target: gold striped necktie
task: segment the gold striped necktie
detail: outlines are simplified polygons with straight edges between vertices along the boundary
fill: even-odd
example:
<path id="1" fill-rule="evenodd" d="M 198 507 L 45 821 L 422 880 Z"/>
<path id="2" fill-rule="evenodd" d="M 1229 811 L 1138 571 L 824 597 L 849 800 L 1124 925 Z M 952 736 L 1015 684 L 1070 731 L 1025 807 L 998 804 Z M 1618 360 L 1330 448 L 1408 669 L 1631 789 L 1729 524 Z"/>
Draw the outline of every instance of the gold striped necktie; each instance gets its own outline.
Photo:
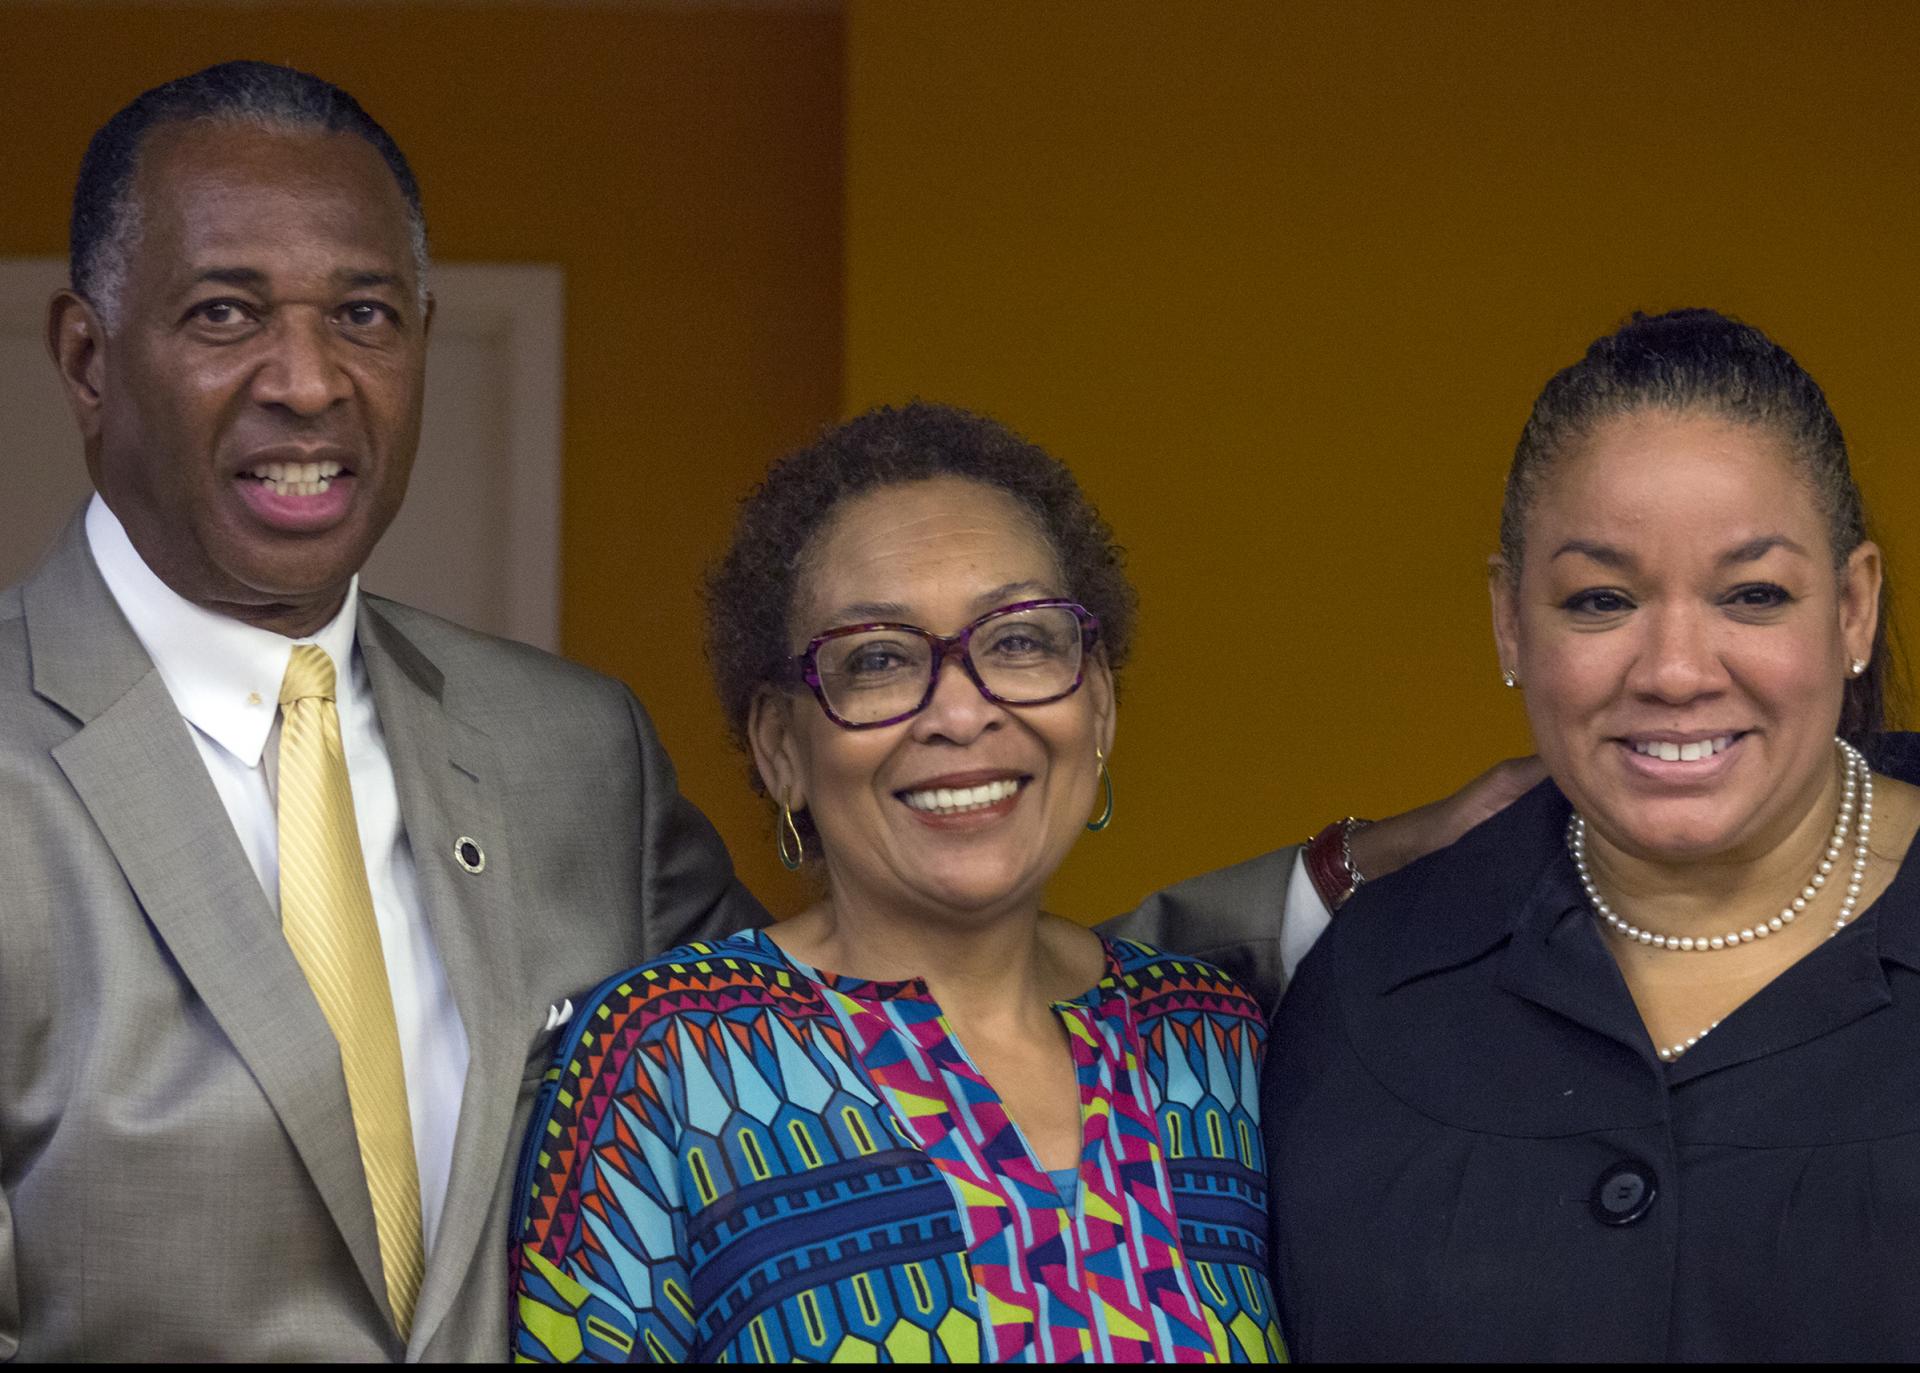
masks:
<path id="1" fill-rule="evenodd" d="M 287 939 L 339 1044 L 354 1127 L 370 1192 L 390 1309 L 403 1340 L 408 1335 L 424 1267 L 419 1181 L 399 1039 L 384 956 L 358 834 L 336 703 L 336 668 L 325 650 L 314 644 L 295 645 L 279 696 L 283 716 L 278 775 L 278 823 L 282 922 Z"/>

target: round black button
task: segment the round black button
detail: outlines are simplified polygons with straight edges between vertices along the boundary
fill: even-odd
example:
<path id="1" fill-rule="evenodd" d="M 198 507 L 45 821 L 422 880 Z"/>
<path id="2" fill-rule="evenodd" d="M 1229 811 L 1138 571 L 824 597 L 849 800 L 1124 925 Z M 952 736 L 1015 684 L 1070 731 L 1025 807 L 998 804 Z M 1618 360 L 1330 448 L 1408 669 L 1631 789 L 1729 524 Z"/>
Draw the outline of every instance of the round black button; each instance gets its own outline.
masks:
<path id="1" fill-rule="evenodd" d="M 1622 1161 L 1611 1166 L 1600 1175 L 1590 1198 L 1591 1211 L 1600 1223 L 1612 1226 L 1628 1225 L 1638 1221 L 1648 1213 L 1657 1198 L 1657 1178 L 1650 1166 L 1636 1161 Z"/>

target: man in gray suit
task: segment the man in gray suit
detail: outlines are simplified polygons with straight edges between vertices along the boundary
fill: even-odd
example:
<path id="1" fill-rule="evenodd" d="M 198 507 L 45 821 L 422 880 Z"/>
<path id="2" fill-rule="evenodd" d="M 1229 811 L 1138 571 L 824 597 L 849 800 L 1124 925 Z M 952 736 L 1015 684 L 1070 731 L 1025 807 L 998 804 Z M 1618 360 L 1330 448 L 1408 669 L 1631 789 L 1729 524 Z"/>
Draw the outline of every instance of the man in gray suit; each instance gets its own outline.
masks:
<path id="1" fill-rule="evenodd" d="M 641 707 L 618 682 L 358 591 L 355 575 L 402 501 L 417 436 L 430 303 L 419 192 L 400 150 L 343 91 L 285 68 L 235 62 L 143 94 L 95 135 L 75 195 L 70 289 L 53 300 L 48 337 L 76 416 L 97 495 L 27 583 L 0 593 L 0 1205 L 0 1359 L 502 1359 L 506 1355 L 506 1231 L 519 1141 L 553 1036 L 584 988 L 669 947 L 765 918 L 735 880 L 716 834 L 685 801 Z M 280 811 L 294 716 L 314 698 L 290 694 L 296 648 L 324 654 L 350 861 L 333 865 L 375 975 L 340 980 L 293 930 L 301 828 Z M 1228 963 L 1272 1002 L 1312 926 L 1282 948 L 1281 896 L 1298 875 L 1287 850 L 1153 897 L 1119 930 Z M 1505 796 L 1483 779 L 1436 815 L 1367 832 L 1363 863 L 1376 871 L 1452 837 Z M 373 1111 L 355 1050 L 374 1020 L 403 1130 Z M 395 1137 L 406 1160 L 405 1212 L 385 1183 Z"/>
<path id="2" fill-rule="evenodd" d="M 0 594 L 0 1168 L 0 1359 L 499 1359 L 506 1351 L 504 1268 L 513 1159 L 553 1032 L 583 987 L 668 946 L 760 919 L 710 826 L 683 799 L 643 711 L 622 685 L 524 647 L 488 638 L 359 591 L 355 574 L 400 505 L 417 439 L 430 302 L 419 194 L 400 151 L 343 91 L 289 70 L 248 63 L 213 68 L 141 96 L 95 136 L 75 196 L 71 287 L 52 302 L 48 332 L 98 494 L 30 580 Z M 351 779 L 333 864 L 378 974 L 329 988 L 281 928 L 289 834 L 275 800 L 288 769 L 278 700 L 296 642 L 326 651 L 333 776 Z M 403 1205 L 369 1187 L 370 1103 L 340 1047 L 371 1023 L 400 1107 Z"/>

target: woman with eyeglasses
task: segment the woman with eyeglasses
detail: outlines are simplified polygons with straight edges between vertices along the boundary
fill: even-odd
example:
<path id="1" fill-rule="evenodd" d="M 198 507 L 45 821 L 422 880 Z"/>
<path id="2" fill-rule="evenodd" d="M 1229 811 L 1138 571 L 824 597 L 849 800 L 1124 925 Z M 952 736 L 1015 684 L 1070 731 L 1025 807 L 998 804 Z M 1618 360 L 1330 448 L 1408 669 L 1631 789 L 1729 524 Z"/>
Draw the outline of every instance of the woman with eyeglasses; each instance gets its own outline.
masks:
<path id="1" fill-rule="evenodd" d="M 725 709 L 777 813 L 782 860 L 822 873 L 822 898 L 780 926 L 681 949 L 616 977 L 589 996 L 551 1073 L 519 1184 L 524 1214 L 514 1242 L 515 1356 L 531 1360 L 1270 1361 L 1283 1351 L 1266 1266 L 1266 1187 L 1255 1093 L 1266 1035 L 1263 1006 L 1214 965 L 1117 936 L 1144 932 L 1235 963 L 1269 1006 L 1289 965 L 1324 923 L 1309 870 L 1337 903 L 1361 863 L 1376 873 L 1454 838 L 1531 783 L 1529 768 L 1501 766 L 1450 799 L 1358 833 L 1331 825 L 1302 863 L 1291 848 L 1168 890 L 1101 935 L 1040 910 L 1043 889 L 1077 839 L 1113 816 L 1114 676 L 1128 650 L 1134 600 L 1110 533 L 1063 465 L 993 422 L 949 407 L 919 404 L 862 415 L 780 462 L 743 508 L 732 547 L 709 585 L 710 651 Z"/>
<path id="2" fill-rule="evenodd" d="M 1264 1177 L 1254 1096 L 1266 1026 L 1258 1004 L 1215 967 L 1112 939 L 1041 910 L 1042 890 L 1078 837 L 1110 817 L 1115 672 L 1127 650 L 1134 600 L 1109 532 L 1062 465 L 987 419 L 919 403 L 860 416 L 779 463 L 743 508 L 734 544 L 709 585 L 711 653 L 727 711 L 779 813 L 783 860 L 818 862 L 826 880 L 818 903 L 777 926 L 675 951 L 603 985 L 587 1005 L 519 1193 L 529 1210 L 515 1257 L 516 1356 L 663 1361 L 1272 1361 L 1282 1353 L 1265 1261 Z"/>

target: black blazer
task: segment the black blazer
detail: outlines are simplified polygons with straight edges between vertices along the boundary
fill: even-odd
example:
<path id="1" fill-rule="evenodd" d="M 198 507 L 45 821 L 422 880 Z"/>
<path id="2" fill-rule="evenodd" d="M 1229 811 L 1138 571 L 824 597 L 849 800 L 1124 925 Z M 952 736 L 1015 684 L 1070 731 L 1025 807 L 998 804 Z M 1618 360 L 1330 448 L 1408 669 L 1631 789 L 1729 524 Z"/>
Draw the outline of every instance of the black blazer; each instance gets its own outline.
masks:
<path id="1" fill-rule="evenodd" d="M 1912 1359 L 1920 1356 L 1920 864 L 1910 855 L 1891 888 L 1846 930 L 1784 973 L 1670 1067 L 1658 1060 L 1581 891 L 1562 838 L 1570 808 L 1549 782 L 1444 851 L 1362 889 L 1301 967 L 1276 1020 L 1263 1095 L 1283 1331 L 1295 1356 L 1311 1359 Z M 1913 776 L 1920 743 L 1901 735 L 1874 752 L 1881 768 Z"/>

